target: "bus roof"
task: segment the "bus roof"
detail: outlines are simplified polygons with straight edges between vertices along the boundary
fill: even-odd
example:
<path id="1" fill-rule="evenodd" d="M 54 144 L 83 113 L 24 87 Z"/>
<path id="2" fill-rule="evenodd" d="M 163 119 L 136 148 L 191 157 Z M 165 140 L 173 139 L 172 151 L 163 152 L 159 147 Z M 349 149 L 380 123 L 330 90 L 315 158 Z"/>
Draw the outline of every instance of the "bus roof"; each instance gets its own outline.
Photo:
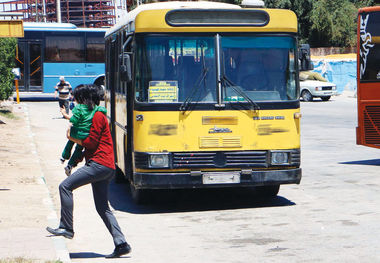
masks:
<path id="1" fill-rule="evenodd" d="M 177 9 L 184 9 L 188 8 L 197 9 L 241 9 L 241 7 L 237 5 L 225 3 L 201 1 L 197 2 L 171 1 L 173 2 L 165 2 L 146 4 L 141 5 L 136 8 L 124 16 L 120 20 L 116 25 L 112 27 L 106 32 L 106 36 L 107 36 L 117 31 L 125 25 L 132 21 L 134 21 L 137 15 L 143 11 L 149 10 L 172 9 L 170 10 Z"/>
<path id="2" fill-rule="evenodd" d="M 369 12 L 373 12 L 380 11 L 380 6 L 371 6 L 373 7 L 368 7 L 360 8 L 358 12 L 358 13 Z"/>
<path id="3" fill-rule="evenodd" d="M 51 31 L 58 32 L 56 31 L 63 32 L 67 31 L 86 32 L 106 32 L 108 28 L 79 28 L 73 24 L 69 23 L 43 23 L 29 22 L 25 22 L 24 25 L 24 31 Z"/>

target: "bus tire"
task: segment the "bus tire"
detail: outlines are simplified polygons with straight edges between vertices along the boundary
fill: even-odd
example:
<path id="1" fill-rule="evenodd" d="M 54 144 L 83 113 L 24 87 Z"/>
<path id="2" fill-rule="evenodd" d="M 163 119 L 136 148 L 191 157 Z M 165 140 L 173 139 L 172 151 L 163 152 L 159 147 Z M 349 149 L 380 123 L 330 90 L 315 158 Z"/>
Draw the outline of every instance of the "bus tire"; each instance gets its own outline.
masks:
<path id="1" fill-rule="evenodd" d="M 132 182 L 130 182 L 130 191 L 132 199 L 135 202 L 133 203 L 139 204 L 139 205 L 148 203 L 149 199 L 149 194 L 148 190 L 144 189 L 136 189 Z"/>
<path id="2" fill-rule="evenodd" d="M 308 101 L 313 101 L 313 97 L 311 93 L 307 90 L 303 90 L 301 94 L 302 99 L 305 101 L 310 102 Z"/>
<path id="3" fill-rule="evenodd" d="M 322 101 L 327 101 L 332 97 L 330 96 L 324 96 L 326 97 L 321 97 Z"/>
<path id="4" fill-rule="evenodd" d="M 266 197 L 269 198 L 277 196 L 278 193 L 280 188 L 280 185 L 268 185 L 264 186 L 261 186 L 255 187 L 255 190 L 258 195 L 262 197 Z"/>

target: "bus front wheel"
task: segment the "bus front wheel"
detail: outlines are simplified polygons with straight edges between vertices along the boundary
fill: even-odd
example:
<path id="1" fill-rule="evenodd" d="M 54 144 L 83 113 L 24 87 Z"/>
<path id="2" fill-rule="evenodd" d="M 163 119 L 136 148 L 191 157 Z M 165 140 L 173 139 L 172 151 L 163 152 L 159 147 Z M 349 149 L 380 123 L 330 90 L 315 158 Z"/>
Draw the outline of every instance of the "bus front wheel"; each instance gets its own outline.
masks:
<path id="1" fill-rule="evenodd" d="M 258 195 L 264 197 L 273 197 L 277 196 L 278 193 L 280 188 L 280 185 L 268 185 L 266 186 L 261 186 L 255 187 L 255 190 Z"/>
<path id="2" fill-rule="evenodd" d="M 133 200 L 136 204 L 145 204 L 147 203 L 149 198 L 149 194 L 148 190 L 142 189 L 137 189 L 133 184 L 133 182 L 130 182 L 130 188 L 131 196 Z"/>

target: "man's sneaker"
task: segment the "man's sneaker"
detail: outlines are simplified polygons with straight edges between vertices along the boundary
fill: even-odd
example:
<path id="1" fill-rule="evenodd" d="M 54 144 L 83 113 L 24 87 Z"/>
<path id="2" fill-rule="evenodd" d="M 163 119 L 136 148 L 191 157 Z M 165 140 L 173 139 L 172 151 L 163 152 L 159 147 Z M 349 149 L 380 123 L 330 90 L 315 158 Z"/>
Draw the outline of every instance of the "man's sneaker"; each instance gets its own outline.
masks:
<path id="1" fill-rule="evenodd" d="M 71 174 L 72 166 L 71 165 L 67 165 L 64 169 L 67 176 L 70 176 Z"/>
<path id="2" fill-rule="evenodd" d="M 66 238 L 71 239 L 74 237 L 74 233 L 73 231 L 62 228 L 57 228 L 55 229 L 48 227 L 45 229 L 50 233 L 55 236 L 62 236 Z"/>
<path id="3" fill-rule="evenodd" d="M 105 258 L 117 258 L 123 255 L 125 255 L 131 252 L 131 248 L 129 244 L 127 243 L 123 243 L 121 244 L 116 246 L 112 254 L 106 255 Z"/>
<path id="4" fill-rule="evenodd" d="M 61 157 L 60 160 L 60 161 L 62 165 L 65 161 L 65 159 Z"/>

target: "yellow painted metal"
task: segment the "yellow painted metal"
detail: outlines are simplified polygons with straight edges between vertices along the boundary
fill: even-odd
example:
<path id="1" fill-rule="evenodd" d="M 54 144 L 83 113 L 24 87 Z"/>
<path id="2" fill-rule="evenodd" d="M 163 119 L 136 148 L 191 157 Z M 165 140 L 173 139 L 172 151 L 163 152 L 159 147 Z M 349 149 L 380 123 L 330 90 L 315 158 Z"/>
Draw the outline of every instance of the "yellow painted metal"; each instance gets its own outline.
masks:
<path id="1" fill-rule="evenodd" d="M 134 111 L 134 150 L 140 152 L 156 152 L 211 151 L 216 150 L 221 151 L 225 150 L 232 151 L 283 149 L 293 149 L 300 148 L 300 119 L 295 119 L 294 115 L 300 109 L 288 109 L 286 110 L 233 111 L 191 111 L 186 113 L 169 111 L 156 112 L 138 111 Z M 220 117 L 229 116 L 237 118 L 239 125 L 231 124 L 203 124 L 202 120 L 205 116 L 209 117 L 211 116 Z M 136 121 L 136 115 L 143 115 L 143 121 Z"/>
<path id="2" fill-rule="evenodd" d="M 24 33 L 23 22 L 22 20 L 0 20 L 0 37 L 24 37 Z"/>
<path id="3" fill-rule="evenodd" d="M 288 32 L 297 33 L 297 17 L 293 11 L 281 9 L 259 9 L 265 11 L 269 14 L 270 20 L 268 24 L 264 26 L 223 26 L 196 26 L 192 27 L 184 26 L 171 26 L 166 23 L 165 16 L 170 9 L 163 9 L 159 10 L 145 10 L 138 14 L 135 21 L 135 33 L 150 32 Z"/>

